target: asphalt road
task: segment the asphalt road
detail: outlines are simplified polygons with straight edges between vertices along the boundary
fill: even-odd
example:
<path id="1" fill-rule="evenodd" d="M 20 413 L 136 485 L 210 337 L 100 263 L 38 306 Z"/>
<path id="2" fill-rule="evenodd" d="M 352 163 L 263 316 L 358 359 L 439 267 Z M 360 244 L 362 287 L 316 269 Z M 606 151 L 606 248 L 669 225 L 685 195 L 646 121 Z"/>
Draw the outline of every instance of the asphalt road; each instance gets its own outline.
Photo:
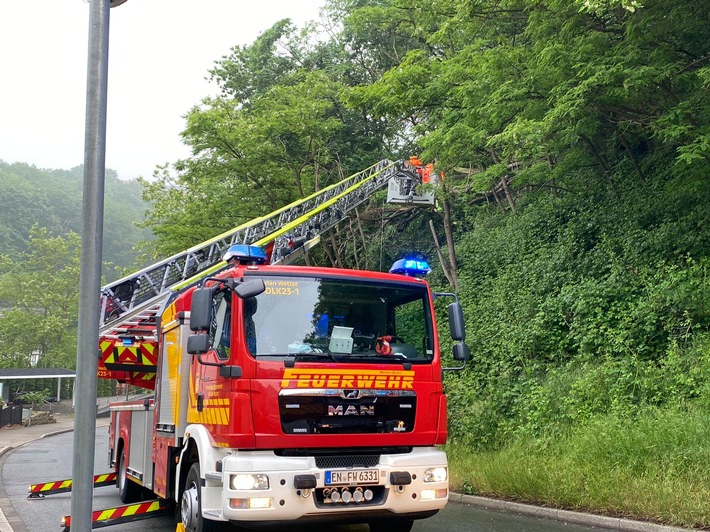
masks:
<path id="1" fill-rule="evenodd" d="M 11 452 L 3 458 L 0 479 L 15 514 L 20 518 L 24 525 L 14 525 L 14 532 L 34 532 L 61 531 L 60 522 L 62 517 L 70 512 L 71 493 L 53 495 L 39 500 L 27 500 L 28 484 L 66 479 L 71 477 L 73 432 L 38 440 Z M 416 522 L 413 530 L 417 532 L 571 532 L 597 531 L 601 529 L 571 525 L 545 519 L 506 514 L 450 503 L 444 510 L 432 518 Z M 110 528 L 121 532 L 145 531 L 158 532 L 175 532 L 175 524 L 172 517 L 161 517 L 143 521 L 123 524 Z M 108 449 L 106 431 L 105 427 L 97 429 L 95 459 L 95 470 L 96 474 L 109 472 L 107 464 Z M 95 489 L 93 508 L 98 509 L 121 505 L 115 486 Z M 339 532 L 366 532 L 369 528 L 365 525 L 332 527 Z M 313 531 L 315 527 L 292 529 L 299 532 Z"/>

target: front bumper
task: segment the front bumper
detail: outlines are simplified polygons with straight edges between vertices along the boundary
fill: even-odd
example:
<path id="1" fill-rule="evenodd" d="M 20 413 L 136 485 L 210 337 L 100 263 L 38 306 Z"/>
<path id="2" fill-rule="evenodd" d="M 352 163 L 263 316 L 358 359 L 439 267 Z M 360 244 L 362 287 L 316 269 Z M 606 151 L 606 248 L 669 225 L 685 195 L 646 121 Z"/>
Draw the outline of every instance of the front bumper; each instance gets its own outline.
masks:
<path id="1" fill-rule="evenodd" d="M 282 457 L 270 452 L 236 452 L 222 459 L 221 480 L 206 477 L 202 495 L 203 516 L 210 519 L 256 524 L 260 523 L 290 521 L 310 522 L 326 519 L 330 522 L 364 522 L 388 518 L 416 519 L 432 515 L 445 506 L 448 499 L 448 478 L 425 482 L 426 471 L 447 469 L 446 454 L 434 447 L 415 448 L 409 453 L 380 455 L 378 463 L 365 468 L 355 467 L 360 471 L 367 470 L 369 482 L 327 485 L 326 478 L 334 479 L 328 472 L 348 472 L 349 468 L 317 467 L 315 457 Z M 230 484 L 231 475 L 244 473 L 269 476 L 269 489 L 251 490 L 234 490 Z M 315 479 L 315 488 L 299 488 L 304 477 Z"/>

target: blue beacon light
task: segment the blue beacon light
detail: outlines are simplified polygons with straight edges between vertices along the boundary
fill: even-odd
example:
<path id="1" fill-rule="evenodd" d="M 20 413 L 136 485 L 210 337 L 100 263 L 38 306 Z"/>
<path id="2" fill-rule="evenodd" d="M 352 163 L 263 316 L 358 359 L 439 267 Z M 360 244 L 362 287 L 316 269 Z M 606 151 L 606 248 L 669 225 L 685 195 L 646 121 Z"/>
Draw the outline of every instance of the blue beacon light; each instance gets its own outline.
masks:
<path id="1" fill-rule="evenodd" d="M 395 261 L 389 271 L 388 273 L 401 274 L 413 277 L 422 277 L 431 272 L 431 269 L 427 262 L 423 260 L 409 259 L 406 258 Z"/>
<path id="2" fill-rule="evenodd" d="M 223 260 L 227 262 L 235 260 L 242 264 L 264 264 L 268 261 L 267 256 L 262 247 L 243 244 L 237 244 L 230 246 L 223 256 Z"/>

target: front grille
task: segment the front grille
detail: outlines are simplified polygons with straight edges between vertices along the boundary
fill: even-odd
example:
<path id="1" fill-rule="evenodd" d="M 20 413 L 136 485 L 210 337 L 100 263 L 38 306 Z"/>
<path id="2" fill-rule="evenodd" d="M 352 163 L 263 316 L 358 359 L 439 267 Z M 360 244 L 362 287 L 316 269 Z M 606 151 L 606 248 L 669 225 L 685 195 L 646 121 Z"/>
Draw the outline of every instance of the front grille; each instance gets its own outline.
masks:
<path id="1" fill-rule="evenodd" d="M 377 466 L 379 462 L 380 455 L 340 455 L 336 456 L 316 456 L 315 458 L 317 467 L 321 469 L 352 468 L 369 468 Z"/>
<path id="2" fill-rule="evenodd" d="M 353 448 L 286 448 L 284 449 L 275 449 L 273 453 L 277 456 L 288 457 L 329 457 L 343 455 L 347 456 L 348 454 L 353 452 Z M 413 448 L 409 446 L 398 446 L 386 447 L 381 446 L 377 447 L 361 447 L 356 450 L 361 455 L 405 454 L 411 453 Z"/>
<path id="3" fill-rule="evenodd" d="M 308 390 L 287 389 L 279 392 L 279 412 L 283 433 L 291 435 L 326 434 L 347 434 L 408 433 L 413 431 L 417 404 L 417 398 L 414 392 L 409 390 L 376 390 L 366 389 L 340 390 L 342 389 Z"/>

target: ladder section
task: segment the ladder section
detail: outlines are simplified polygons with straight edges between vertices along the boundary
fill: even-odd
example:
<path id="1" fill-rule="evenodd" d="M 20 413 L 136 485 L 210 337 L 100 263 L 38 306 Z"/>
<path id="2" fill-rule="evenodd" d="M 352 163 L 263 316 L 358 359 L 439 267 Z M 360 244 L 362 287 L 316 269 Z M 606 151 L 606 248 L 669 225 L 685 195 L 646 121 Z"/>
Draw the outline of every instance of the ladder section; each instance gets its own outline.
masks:
<path id="1" fill-rule="evenodd" d="M 294 202 L 265 216 L 259 217 L 205 242 L 132 274 L 104 286 L 101 295 L 101 334 L 124 334 L 137 328 L 154 329 L 155 315 L 163 301 L 173 288 L 201 273 L 213 272 L 223 265 L 222 256 L 232 244 L 269 243 L 272 239 L 268 236 L 279 234 L 297 220 L 307 218 L 319 208 L 336 200 L 343 206 L 350 204 L 350 200 L 341 201 L 343 196 L 360 189 L 358 203 L 362 202 L 369 194 L 397 172 L 398 165 L 384 159 L 373 166 L 307 197 Z"/>
<path id="2" fill-rule="evenodd" d="M 288 263 L 301 256 L 320 241 L 320 236 L 345 218 L 349 212 L 364 202 L 376 191 L 391 182 L 397 182 L 410 178 L 405 169 L 408 163 L 398 162 L 383 167 L 371 173 L 369 177 L 352 184 L 341 182 L 338 188 L 338 193 L 314 206 L 301 216 L 287 223 L 276 231 L 259 240 L 255 241 L 254 245 L 265 246 L 273 242 L 273 249 L 271 255 L 271 264 Z"/>

